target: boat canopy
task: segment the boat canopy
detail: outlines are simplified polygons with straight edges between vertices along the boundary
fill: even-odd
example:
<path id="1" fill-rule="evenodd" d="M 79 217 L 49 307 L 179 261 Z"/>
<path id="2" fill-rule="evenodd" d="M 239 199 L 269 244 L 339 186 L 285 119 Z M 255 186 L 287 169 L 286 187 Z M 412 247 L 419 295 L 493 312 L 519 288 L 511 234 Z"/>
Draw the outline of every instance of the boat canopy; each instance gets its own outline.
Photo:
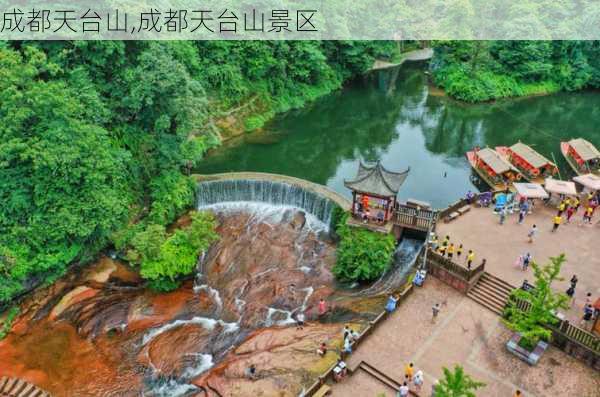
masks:
<path id="1" fill-rule="evenodd" d="M 536 199 L 538 198 L 543 199 L 548 198 L 548 194 L 544 188 L 540 184 L 534 183 L 512 183 L 519 195 L 527 198 Z"/>
<path id="2" fill-rule="evenodd" d="M 551 178 L 546 178 L 545 181 L 544 187 L 547 192 L 568 195 L 576 195 L 577 193 L 575 183 L 570 181 L 564 181 Z"/>
<path id="3" fill-rule="evenodd" d="M 568 142 L 573 151 L 575 151 L 579 158 L 584 161 L 589 161 L 595 159 L 600 159 L 600 151 L 595 147 L 588 141 L 582 138 L 578 138 L 572 140 Z"/>
<path id="4" fill-rule="evenodd" d="M 476 156 L 483 162 L 496 174 L 502 174 L 508 171 L 514 171 L 514 169 L 510 163 L 505 160 L 495 151 L 489 148 L 485 148 L 479 150 L 475 152 Z"/>
<path id="5" fill-rule="evenodd" d="M 511 151 L 527 163 L 532 167 L 538 169 L 544 167 L 549 164 L 554 167 L 554 164 L 547 159 L 529 146 L 520 142 L 519 142 L 510 147 Z"/>
<path id="6" fill-rule="evenodd" d="M 592 190 L 600 190 L 600 177 L 594 174 L 589 173 L 584 175 L 574 177 L 573 179 L 574 181 L 579 183 L 585 187 Z"/>

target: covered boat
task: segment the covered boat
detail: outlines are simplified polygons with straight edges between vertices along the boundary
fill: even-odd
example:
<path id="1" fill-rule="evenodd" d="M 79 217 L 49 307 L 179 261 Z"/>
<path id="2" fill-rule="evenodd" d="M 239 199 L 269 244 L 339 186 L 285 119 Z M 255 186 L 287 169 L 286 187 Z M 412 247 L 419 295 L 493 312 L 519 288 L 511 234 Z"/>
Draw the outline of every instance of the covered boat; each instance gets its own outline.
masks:
<path id="1" fill-rule="evenodd" d="M 489 148 L 480 149 L 476 148 L 466 153 L 467 158 L 471 166 L 478 175 L 495 191 L 501 191 L 511 187 L 513 181 L 519 181 L 523 178 L 519 171 L 495 151 Z"/>
<path id="2" fill-rule="evenodd" d="M 544 183 L 545 178 L 557 175 L 559 170 L 556 165 L 545 157 L 524 143 L 519 142 L 509 147 L 503 146 L 496 147 L 496 151 L 516 168 L 517 168 L 524 178 L 531 182 L 540 184 Z"/>
<path id="3" fill-rule="evenodd" d="M 590 173 L 600 175 L 600 151 L 588 141 L 582 138 L 578 138 L 565 142 L 561 142 L 561 152 L 573 170 L 579 175 Z"/>

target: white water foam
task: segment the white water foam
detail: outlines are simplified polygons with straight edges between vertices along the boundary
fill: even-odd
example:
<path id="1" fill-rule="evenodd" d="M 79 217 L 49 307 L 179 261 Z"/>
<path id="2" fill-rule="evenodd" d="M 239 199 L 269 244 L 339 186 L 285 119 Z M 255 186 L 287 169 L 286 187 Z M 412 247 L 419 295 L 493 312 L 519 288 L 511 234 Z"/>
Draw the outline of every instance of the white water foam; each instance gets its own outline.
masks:
<path id="1" fill-rule="evenodd" d="M 219 291 L 209 286 L 209 285 L 204 284 L 202 285 L 195 285 L 193 288 L 194 293 L 198 294 L 198 293 L 202 291 L 206 291 L 208 294 L 216 304 L 218 309 L 217 309 L 220 314 L 223 308 L 223 304 Z"/>
<path id="2" fill-rule="evenodd" d="M 145 335 L 142 340 L 142 345 L 145 345 L 157 336 L 169 330 L 177 328 L 184 325 L 193 324 L 199 325 L 208 330 L 213 330 L 218 323 L 223 328 L 223 332 L 230 333 L 237 331 L 239 328 L 239 323 L 228 323 L 221 320 L 217 320 L 210 318 L 196 316 L 188 320 L 176 320 L 153 329 Z"/>
<path id="3" fill-rule="evenodd" d="M 194 353 L 188 355 L 195 356 L 197 361 L 196 365 L 192 366 L 186 368 L 182 375 L 183 378 L 188 379 L 192 379 L 198 376 L 209 369 L 213 367 L 214 363 L 212 354 L 200 353 Z"/>

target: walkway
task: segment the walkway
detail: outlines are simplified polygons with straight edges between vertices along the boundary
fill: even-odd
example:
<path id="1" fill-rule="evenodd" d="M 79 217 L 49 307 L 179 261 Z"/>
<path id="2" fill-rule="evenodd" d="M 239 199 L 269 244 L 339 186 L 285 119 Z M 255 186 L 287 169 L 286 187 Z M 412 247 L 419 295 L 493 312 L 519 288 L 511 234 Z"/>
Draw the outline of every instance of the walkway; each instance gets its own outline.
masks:
<path id="1" fill-rule="evenodd" d="M 453 243 L 463 243 L 465 253 L 472 248 L 476 255 L 476 264 L 486 257 L 486 271 L 516 286 L 521 286 L 523 279 L 533 280 L 531 268 L 526 273 L 514 266 L 517 256 L 530 252 L 535 260 L 543 264 L 552 256 L 565 252 L 567 261 L 563 266 L 562 276 L 566 279 L 555 284 L 556 289 L 565 292 L 569 285 L 569 280 L 575 273 L 579 280 L 577 285 L 574 305 L 565 314 L 570 321 L 577 324 L 583 315 L 583 308 L 586 292 L 592 292 L 594 301 L 600 294 L 600 256 L 597 248 L 600 235 L 600 226 L 581 225 L 581 210 L 572 223 L 561 225 L 556 233 L 551 233 L 552 218 L 555 214 L 555 209 L 538 205 L 521 226 L 517 224 L 517 214 L 509 215 L 503 225 L 499 225 L 498 218 L 490 208 L 474 208 L 469 212 L 448 224 L 441 222 L 436 226 L 439 236 L 449 235 Z M 527 234 L 533 224 L 538 226 L 537 236 L 533 244 L 528 243 Z"/>
<path id="2" fill-rule="evenodd" d="M 401 55 L 401 60 L 396 63 L 392 63 L 382 60 L 375 60 L 373 66 L 368 70 L 370 71 L 381 70 L 396 67 L 402 65 L 406 61 L 419 61 L 426 60 L 430 59 L 433 55 L 433 50 L 430 48 L 426 48 L 408 52 Z"/>
<path id="3" fill-rule="evenodd" d="M 429 397 L 433 381 L 443 376 L 442 366 L 451 367 L 457 362 L 475 379 L 485 382 L 487 386 L 477 392 L 478 396 L 511 396 L 517 388 L 521 389 L 526 397 L 559 396 L 598 397 L 600 378 L 591 368 L 553 347 L 548 350 L 537 366 L 531 367 L 508 353 L 504 345 L 511 333 L 502 324 L 499 317 L 435 278 L 428 278 L 423 288 L 418 288 L 402 303 L 394 314 L 383 322 L 358 348 L 348 360 L 351 367 L 363 359 L 395 379 L 403 379 L 403 368 L 409 362 L 414 362 L 416 367 L 425 372 L 425 384 L 421 397 Z M 357 376 L 352 376 L 333 387 L 333 396 L 376 396 L 380 393 L 393 397 L 391 390 L 360 371 Z M 431 323 L 431 306 L 437 302 L 444 302 L 437 323 Z"/>

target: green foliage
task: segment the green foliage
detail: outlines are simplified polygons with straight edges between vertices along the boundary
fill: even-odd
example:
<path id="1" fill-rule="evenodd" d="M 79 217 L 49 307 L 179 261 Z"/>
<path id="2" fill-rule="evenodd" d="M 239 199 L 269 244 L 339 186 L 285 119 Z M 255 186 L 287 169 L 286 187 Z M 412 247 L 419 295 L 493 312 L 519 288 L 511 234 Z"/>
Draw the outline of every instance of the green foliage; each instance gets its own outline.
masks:
<path id="1" fill-rule="evenodd" d="M 449 95 L 466 102 L 481 102 L 503 98 L 553 93 L 561 90 L 570 91 L 588 87 L 595 88 L 600 87 L 596 76 L 600 75 L 597 42 L 572 41 L 442 41 L 435 44 L 435 51 L 431 66 L 435 83 L 446 90 Z"/>
<path id="2" fill-rule="evenodd" d="M 535 280 L 535 289 L 528 291 L 517 289 L 513 291 L 506 310 L 504 323 L 512 330 L 521 334 L 524 346 L 530 349 L 536 346 L 540 339 L 548 341 L 553 333 L 545 326 L 555 324 L 559 321 L 555 314 L 558 309 L 568 309 L 568 298 L 565 294 L 554 292 L 551 287 L 553 282 L 563 280 L 560 276 L 560 271 L 566 257 L 562 254 L 557 257 L 551 257 L 549 263 L 542 267 L 532 262 Z M 519 309 L 516 299 L 528 302 L 531 306 L 525 311 Z"/>
<path id="3" fill-rule="evenodd" d="M 148 41 L 61 41 L 23 42 L 2 42 L 0 52 L 0 302 L 5 302 L 23 292 L 24 288 L 62 275 L 70 263 L 87 261 L 112 242 L 118 250 L 125 250 L 136 235 L 152 224 L 167 225 L 193 204 L 195 188 L 192 181 L 186 177 L 199 163 L 207 149 L 218 144 L 215 122 L 228 108 L 240 106 L 256 96 L 258 106 L 245 123 L 247 130 L 259 128 L 277 112 L 300 106 L 341 86 L 342 82 L 366 70 L 375 57 L 390 51 L 390 42 L 247 41 L 152 42 Z"/>
<path id="4" fill-rule="evenodd" d="M 180 277 L 192 274 L 200 253 L 208 248 L 218 237 L 215 231 L 215 218 L 210 212 L 194 212 L 191 216 L 191 222 L 189 226 L 179 229 L 168 235 L 163 225 L 150 224 L 146 229 L 136 234 L 131 241 L 132 246 L 126 257 L 133 263 L 140 265 L 140 273 L 143 278 L 148 280 L 150 287 L 159 291 L 168 291 L 178 287 Z"/>
<path id="5" fill-rule="evenodd" d="M 13 323 L 19 313 L 19 308 L 15 306 L 9 309 L 4 320 L 0 325 L 0 340 L 4 339 L 10 331 Z"/>
<path id="6" fill-rule="evenodd" d="M 392 235 L 373 232 L 365 229 L 351 227 L 346 225 L 347 214 L 341 218 L 340 223 L 337 228 L 337 233 L 341 239 L 338 245 L 336 263 L 333 268 L 333 272 L 336 277 L 343 281 L 357 281 L 362 282 L 373 281 L 382 275 L 390 266 L 395 246 L 395 241 Z"/>
<path id="7" fill-rule="evenodd" d="M 476 397 L 475 390 L 485 386 L 485 383 L 479 382 L 472 379 L 469 375 L 465 373 L 463 368 L 456 364 L 452 372 L 448 368 L 443 367 L 444 376 L 435 387 L 435 397 Z"/>

